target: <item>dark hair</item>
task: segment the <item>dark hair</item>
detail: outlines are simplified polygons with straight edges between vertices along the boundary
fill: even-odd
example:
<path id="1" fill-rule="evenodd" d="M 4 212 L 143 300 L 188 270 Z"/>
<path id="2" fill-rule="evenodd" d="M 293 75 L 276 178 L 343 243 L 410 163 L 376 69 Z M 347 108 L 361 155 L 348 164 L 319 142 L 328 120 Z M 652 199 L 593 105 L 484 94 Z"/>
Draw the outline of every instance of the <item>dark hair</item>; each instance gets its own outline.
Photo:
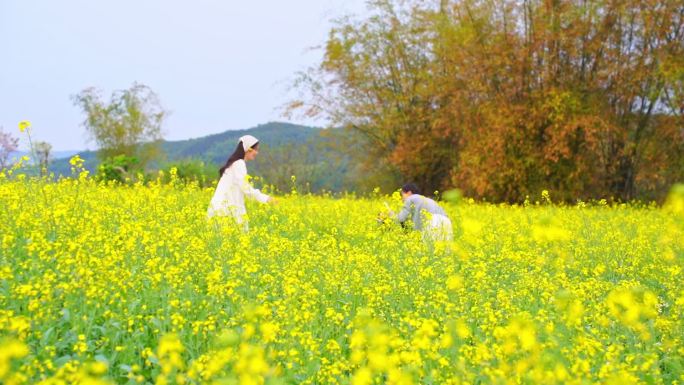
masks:
<path id="1" fill-rule="evenodd" d="M 412 183 L 407 183 L 403 185 L 402 190 L 404 192 L 410 192 L 414 194 L 420 194 L 420 191 L 416 184 Z"/>
<path id="2" fill-rule="evenodd" d="M 245 158 L 245 151 L 243 147 L 242 141 L 240 141 L 237 146 L 234 152 L 230 156 L 227 160 L 224 166 L 219 169 L 219 178 L 221 178 L 226 169 L 227 169 L 236 161 Z M 256 148 L 259 143 L 257 142 L 250 148 Z"/>

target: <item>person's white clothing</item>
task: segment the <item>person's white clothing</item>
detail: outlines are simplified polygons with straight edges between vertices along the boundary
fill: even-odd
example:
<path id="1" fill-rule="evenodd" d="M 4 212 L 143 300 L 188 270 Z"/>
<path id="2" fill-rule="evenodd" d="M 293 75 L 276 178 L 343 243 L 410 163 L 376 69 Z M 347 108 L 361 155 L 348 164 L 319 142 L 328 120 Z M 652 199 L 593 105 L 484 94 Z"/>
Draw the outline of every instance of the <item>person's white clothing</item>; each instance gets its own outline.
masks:
<path id="1" fill-rule="evenodd" d="M 414 229 L 422 231 L 424 240 L 441 241 L 451 241 L 453 238 L 452 225 L 450 219 L 446 216 L 446 211 L 433 200 L 419 194 L 414 193 L 404 199 L 404 205 L 397 216 L 397 221 L 403 223 L 412 217 Z"/>
<path id="2" fill-rule="evenodd" d="M 248 176 L 245 161 L 241 159 L 235 161 L 229 168 L 225 170 L 218 183 L 215 191 L 208 208 L 207 215 L 210 218 L 216 216 L 232 216 L 238 224 L 243 226 L 244 230 L 248 231 L 248 225 L 246 219 L 245 196 L 265 204 L 270 198 L 269 196 L 252 187 L 248 180 Z"/>
<path id="3" fill-rule="evenodd" d="M 432 241 L 453 241 L 453 235 L 452 224 L 450 220 L 447 216 L 439 214 L 431 214 L 431 218 L 427 221 L 427 225 L 423 229 L 423 236 Z"/>

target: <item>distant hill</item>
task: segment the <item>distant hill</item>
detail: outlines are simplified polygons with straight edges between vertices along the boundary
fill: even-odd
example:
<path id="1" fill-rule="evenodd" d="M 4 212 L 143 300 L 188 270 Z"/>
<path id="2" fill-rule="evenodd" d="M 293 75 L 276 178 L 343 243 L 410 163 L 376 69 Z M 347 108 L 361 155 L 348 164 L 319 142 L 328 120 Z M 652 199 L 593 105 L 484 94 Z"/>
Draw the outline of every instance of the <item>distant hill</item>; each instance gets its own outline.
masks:
<path id="1" fill-rule="evenodd" d="M 271 122 L 248 129 L 238 130 L 230 130 L 220 133 L 197 138 L 175 141 L 162 141 L 162 148 L 165 154 L 165 162 L 172 162 L 187 159 L 199 159 L 209 164 L 219 164 L 226 160 L 235 148 L 238 140 L 241 136 L 249 134 L 259 138 L 263 147 L 276 147 L 291 143 L 303 143 L 317 136 L 322 129 L 280 122 Z M 69 159 L 77 153 L 85 162 L 86 168 L 92 172 L 96 170 L 99 163 L 96 151 L 74 151 L 61 158 L 56 156 L 50 167 L 50 171 L 58 175 L 70 175 Z"/>
<path id="2" fill-rule="evenodd" d="M 260 177 L 267 182 L 282 190 L 289 190 L 292 186 L 292 174 L 297 176 L 298 184 L 311 191 L 327 190 L 332 191 L 356 190 L 355 177 L 357 171 L 350 168 L 350 155 L 335 148 L 336 136 L 343 132 L 338 129 L 325 129 L 279 122 L 271 122 L 248 129 L 240 130 L 231 130 L 220 133 L 197 138 L 177 141 L 163 141 L 161 146 L 166 157 L 153 167 L 165 168 L 165 165 L 186 160 L 200 160 L 218 171 L 218 167 L 226 160 L 235 148 L 239 138 L 247 133 L 260 139 L 261 150 L 258 158 L 249 167 L 250 174 Z M 67 157 L 54 160 L 49 170 L 57 175 L 70 176 L 69 159 L 73 154 Z M 99 162 L 95 151 L 84 151 L 77 154 L 85 161 L 86 168 L 94 173 L 97 169 Z"/>
<path id="3" fill-rule="evenodd" d="M 70 150 L 65 151 L 54 151 L 51 155 L 52 159 L 58 160 L 62 158 L 67 158 L 72 156 L 78 153 L 80 151 Z M 10 162 L 15 162 L 21 157 L 25 155 L 31 157 L 30 151 L 12 151 L 9 156 Z"/>
<path id="4" fill-rule="evenodd" d="M 244 135 L 249 134 L 255 136 L 260 140 L 262 148 L 274 148 L 293 143 L 305 143 L 319 135 L 322 129 L 280 122 L 273 122 L 242 130 L 232 130 L 221 133 L 198 138 L 179 141 L 166 141 L 161 145 L 169 161 L 190 158 L 202 159 L 208 163 L 218 164 L 224 162 L 235 149 L 239 138 Z"/>

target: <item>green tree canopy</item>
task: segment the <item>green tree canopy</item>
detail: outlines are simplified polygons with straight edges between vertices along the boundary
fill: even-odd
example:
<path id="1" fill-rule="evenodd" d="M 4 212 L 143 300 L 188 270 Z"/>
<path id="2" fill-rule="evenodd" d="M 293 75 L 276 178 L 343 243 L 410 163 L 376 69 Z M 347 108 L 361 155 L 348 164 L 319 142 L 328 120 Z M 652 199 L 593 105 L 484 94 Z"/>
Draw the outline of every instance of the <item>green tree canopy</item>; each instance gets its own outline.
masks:
<path id="1" fill-rule="evenodd" d="M 105 159 L 120 155 L 138 158 L 142 166 L 160 155 L 160 148 L 159 144 L 162 139 L 162 123 L 168 113 L 161 105 L 158 97 L 149 87 L 135 82 L 129 89 L 113 91 L 109 101 L 103 100 L 101 90 L 92 87 L 85 89 L 72 97 L 74 104 L 80 107 L 86 115 L 83 125 L 100 149 L 98 154 L 101 159 Z"/>

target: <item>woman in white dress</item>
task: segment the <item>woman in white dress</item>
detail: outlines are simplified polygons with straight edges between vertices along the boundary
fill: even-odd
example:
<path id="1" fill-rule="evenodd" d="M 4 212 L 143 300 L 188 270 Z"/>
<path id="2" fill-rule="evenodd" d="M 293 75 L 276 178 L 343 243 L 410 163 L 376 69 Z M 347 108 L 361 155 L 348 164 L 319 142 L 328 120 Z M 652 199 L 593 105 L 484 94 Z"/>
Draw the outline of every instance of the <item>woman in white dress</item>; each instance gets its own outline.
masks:
<path id="1" fill-rule="evenodd" d="M 232 217 L 242 227 L 244 231 L 248 231 L 248 224 L 245 206 L 245 196 L 262 203 L 276 203 L 273 198 L 252 187 L 249 181 L 246 166 L 246 161 L 251 161 L 257 156 L 259 142 L 254 136 L 246 135 L 240 138 L 236 149 L 219 171 L 220 178 L 208 208 L 207 214 L 208 218 L 217 217 Z"/>

